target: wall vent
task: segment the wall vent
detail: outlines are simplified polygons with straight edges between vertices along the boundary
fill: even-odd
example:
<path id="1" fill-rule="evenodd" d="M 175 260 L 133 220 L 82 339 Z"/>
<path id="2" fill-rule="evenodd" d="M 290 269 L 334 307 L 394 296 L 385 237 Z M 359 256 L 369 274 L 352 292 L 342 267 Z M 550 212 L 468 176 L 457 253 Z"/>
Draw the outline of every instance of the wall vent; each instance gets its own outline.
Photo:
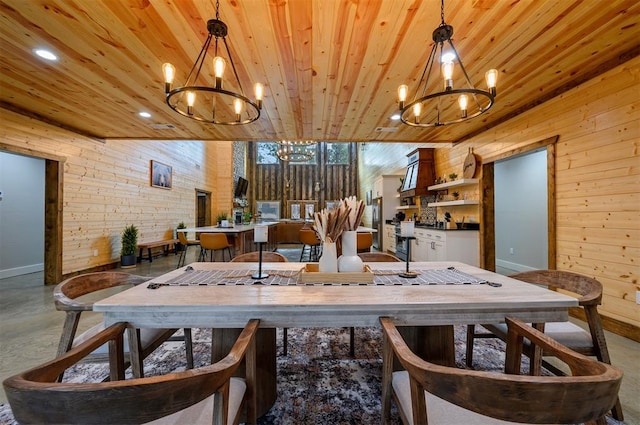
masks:
<path id="1" fill-rule="evenodd" d="M 166 129 L 175 129 L 176 127 L 172 124 L 151 124 L 151 126 L 152 128 L 157 130 Z"/>

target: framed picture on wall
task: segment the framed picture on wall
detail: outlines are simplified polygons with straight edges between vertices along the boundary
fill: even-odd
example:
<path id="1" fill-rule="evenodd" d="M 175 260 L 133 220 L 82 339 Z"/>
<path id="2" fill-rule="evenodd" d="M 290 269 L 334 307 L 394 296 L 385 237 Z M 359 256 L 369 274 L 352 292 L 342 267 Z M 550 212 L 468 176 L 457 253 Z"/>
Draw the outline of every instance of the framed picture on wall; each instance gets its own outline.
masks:
<path id="1" fill-rule="evenodd" d="M 295 204 L 291 204 L 290 218 L 295 220 L 301 218 L 300 214 L 301 212 L 300 204 L 296 203 Z"/>
<path id="2" fill-rule="evenodd" d="M 151 186 L 166 189 L 172 189 L 172 167 L 154 160 L 151 160 Z"/>
<path id="3" fill-rule="evenodd" d="M 256 210 L 261 216 L 262 220 L 270 220 L 268 219 L 279 220 L 280 218 L 280 201 L 256 201 Z"/>

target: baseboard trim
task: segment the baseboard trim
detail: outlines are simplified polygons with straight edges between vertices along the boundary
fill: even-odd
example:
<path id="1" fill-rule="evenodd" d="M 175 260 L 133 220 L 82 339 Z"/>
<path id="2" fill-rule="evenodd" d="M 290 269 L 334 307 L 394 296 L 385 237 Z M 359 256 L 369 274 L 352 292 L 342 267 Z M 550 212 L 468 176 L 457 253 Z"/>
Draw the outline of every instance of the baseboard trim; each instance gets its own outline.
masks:
<path id="1" fill-rule="evenodd" d="M 40 263 L 38 264 L 34 264 L 18 267 L 7 269 L 0 270 L 0 279 L 18 276 L 38 272 L 44 271 L 44 263 Z"/>
<path id="2" fill-rule="evenodd" d="M 640 327 L 600 314 L 603 328 L 608 331 L 632 340 L 636 342 L 640 342 Z M 582 308 L 577 307 L 570 309 L 570 315 L 586 322 L 586 317 Z"/>

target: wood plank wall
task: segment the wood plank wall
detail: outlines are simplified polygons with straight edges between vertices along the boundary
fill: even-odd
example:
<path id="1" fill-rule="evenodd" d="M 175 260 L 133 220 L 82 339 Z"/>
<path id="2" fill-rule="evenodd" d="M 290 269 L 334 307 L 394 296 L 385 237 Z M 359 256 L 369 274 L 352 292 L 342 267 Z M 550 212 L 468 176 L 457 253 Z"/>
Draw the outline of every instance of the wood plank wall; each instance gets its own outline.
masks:
<path id="1" fill-rule="evenodd" d="M 232 142 L 109 140 L 105 142 L 81 136 L 5 110 L 0 109 L 0 149 L 16 153 L 28 153 L 34 156 L 47 157 L 53 155 L 64 158 L 63 191 L 62 273 L 67 274 L 119 262 L 120 250 L 120 233 L 127 224 L 135 224 L 139 229 L 139 241 L 148 241 L 171 237 L 176 226 L 182 220 L 188 225 L 195 225 L 195 188 L 212 192 L 212 211 L 231 210 L 232 194 Z M 155 160 L 173 167 L 173 188 L 169 190 L 150 186 L 150 160 Z"/>
<path id="2" fill-rule="evenodd" d="M 348 196 L 355 195 L 361 198 L 365 196 L 358 193 L 358 151 L 356 143 L 351 143 L 349 148 L 350 160 L 348 164 L 342 165 L 326 164 L 326 142 L 318 142 L 317 165 L 298 165 L 281 162 L 277 164 L 264 164 L 256 165 L 255 142 L 247 142 L 247 178 L 249 182 L 247 197 L 250 203 L 249 207 L 252 213 L 256 213 L 255 206 L 257 201 L 280 201 L 281 218 L 289 218 L 289 213 L 286 209 L 288 200 L 309 200 L 318 201 L 319 208 L 325 208 L 325 202 L 342 199 Z M 316 183 L 319 183 L 319 192 L 315 191 Z"/>
<path id="3" fill-rule="evenodd" d="M 640 290 L 640 172 L 640 102 L 638 96 L 640 89 L 640 58 L 636 58 L 550 101 L 540 105 L 480 135 L 453 147 L 436 149 L 436 174 L 440 176 L 455 172 L 461 174 L 464 159 L 470 146 L 479 157 L 490 157 L 558 135 L 556 169 L 557 268 L 584 274 L 598 279 L 604 286 L 603 305 L 598 309 L 605 318 L 605 325 L 611 330 L 637 339 L 640 326 L 640 305 L 635 303 L 636 291 Z M 362 191 L 372 188 L 374 176 L 396 172 L 401 162 L 400 158 L 411 150 L 401 145 L 368 143 L 365 149 L 361 149 L 360 168 L 363 172 L 359 183 Z M 478 214 L 477 210 L 467 209 L 463 214 Z M 630 329 L 622 330 L 625 324 L 630 325 Z"/>

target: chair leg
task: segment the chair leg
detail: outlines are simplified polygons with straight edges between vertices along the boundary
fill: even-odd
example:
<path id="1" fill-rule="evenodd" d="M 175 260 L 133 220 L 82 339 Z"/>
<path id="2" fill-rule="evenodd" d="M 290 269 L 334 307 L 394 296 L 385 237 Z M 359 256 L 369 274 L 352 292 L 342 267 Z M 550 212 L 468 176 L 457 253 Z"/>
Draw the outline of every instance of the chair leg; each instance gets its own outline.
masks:
<path id="1" fill-rule="evenodd" d="M 472 325 L 467 325 L 466 348 L 466 366 L 472 369 L 473 359 L 473 352 L 475 336 L 475 324 L 470 324 Z"/>
<path id="2" fill-rule="evenodd" d="M 355 339 L 355 329 L 354 327 L 350 327 L 350 355 L 351 357 L 355 357 L 354 339 Z"/>
<path id="3" fill-rule="evenodd" d="M 283 328 L 283 355 L 286 356 L 288 351 L 288 328 Z"/>
<path id="4" fill-rule="evenodd" d="M 193 369 L 194 367 L 193 347 L 192 332 L 191 328 L 184 328 L 183 330 L 184 334 L 184 338 L 186 354 L 187 366 L 188 369 Z"/>
<path id="5" fill-rule="evenodd" d="M 299 262 L 302 262 L 304 256 L 306 245 L 305 246 L 304 243 L 302 248 L 300 257 Z"/>

